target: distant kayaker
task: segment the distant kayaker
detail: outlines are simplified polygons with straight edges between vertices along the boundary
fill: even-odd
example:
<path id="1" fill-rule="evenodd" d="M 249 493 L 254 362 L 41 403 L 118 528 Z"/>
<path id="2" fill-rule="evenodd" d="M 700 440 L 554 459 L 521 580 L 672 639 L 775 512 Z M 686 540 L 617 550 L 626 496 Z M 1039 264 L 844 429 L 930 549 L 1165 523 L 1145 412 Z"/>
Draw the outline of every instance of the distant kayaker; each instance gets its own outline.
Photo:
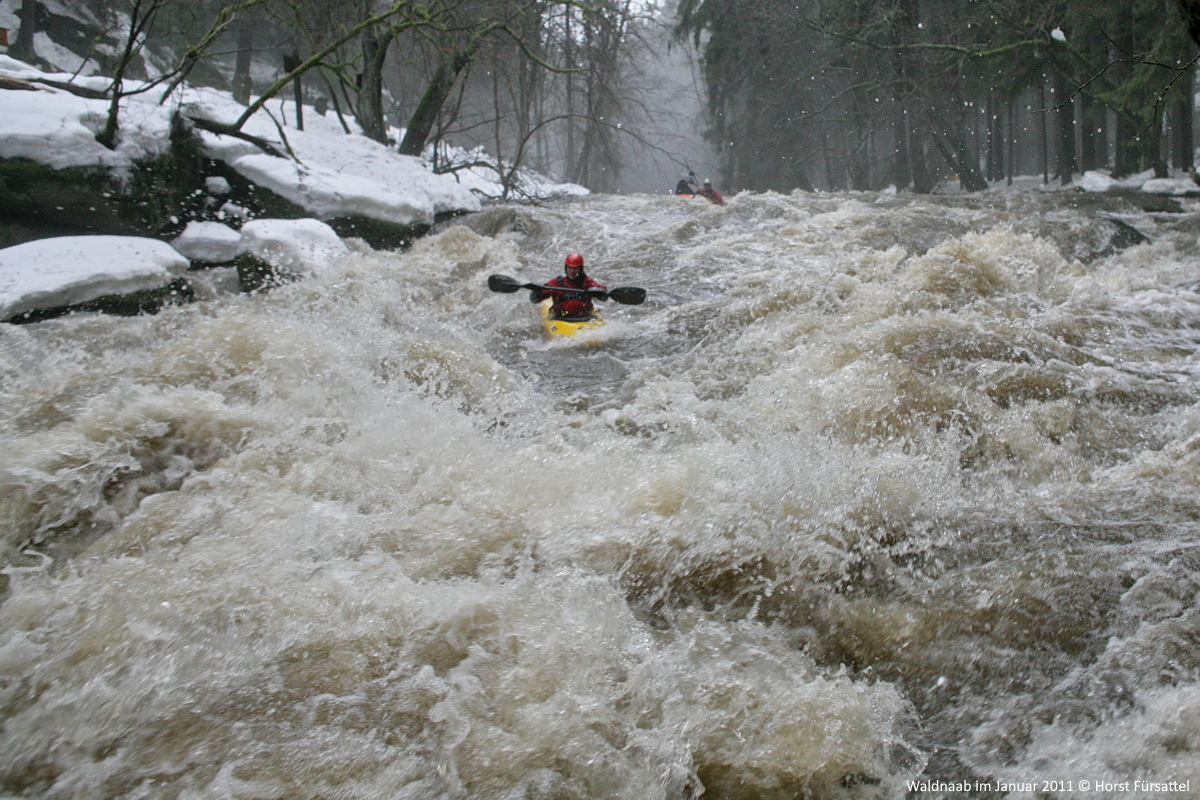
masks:
<path id="1" fill-rule="evenodd" d="M 606 288 L 584 273 L 584 258 L 579 253 L 572 253 L 566 257 L 564 264 L 564 275 L 557 276 L 546 283 L 546 289 L 531 289 L 530 298 L 531 302 L 538 303 L 548 298 L 552 298 L 551 317 L 559 319 L 574 320 L 591 318 L 593 311 L 593 297 L 582 292 L 554 291 L 553 287 L 561 287 L 565 289 L 606 291 Z"/>
<path id="2" fill-rule="evenodd" d="M 696 194 L 689 176 L 686 175 L 681 177 L 675 188 L 674 195 L 685 195 L 690 196 Z"/>
<path id="3" fill-rule="evenodd" d="M 702 196 L 719 205 L 724 205 L 724 200 L 720 193 L 715 190 L 712 185 L 711 179 L 707 179 L 697 193 Z"/>

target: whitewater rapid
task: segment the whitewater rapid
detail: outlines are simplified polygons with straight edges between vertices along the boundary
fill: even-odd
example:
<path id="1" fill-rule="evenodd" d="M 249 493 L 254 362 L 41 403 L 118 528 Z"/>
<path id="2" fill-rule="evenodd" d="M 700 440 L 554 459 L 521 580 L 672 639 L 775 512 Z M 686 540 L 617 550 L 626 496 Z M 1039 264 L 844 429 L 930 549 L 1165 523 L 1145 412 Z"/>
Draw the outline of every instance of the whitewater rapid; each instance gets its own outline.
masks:
<path id="1" fill-rule="evenodd" d="M 350 241 L 352 254 L 297 282 L 251 296 L 210 289 L 200 302 L 138 319 L 82 315 L 0 330 L 0 526 L 7 583 L 0 608 L 0 791 L 40 798 L 717 798 L 1080 797 L 1075 787 L 1140 783 L 1143 797 L 1200 797 L 1200 293 L 1200 210 L 1148 213 L 1113 197 L 1001 192 L 947 199 L 864 194 L 737 195 L 724 207 L 667 196 L 599 196 L 540 207 L 495 207 L 445 224 L 401 254 Z M 647 288 L 645 305 L 605 305 L 608 324 L 597 341 L 546 342 L 527 296 L 488 293 L 489 274 L 545 281 L 576 251 L 602 284 Z"/>

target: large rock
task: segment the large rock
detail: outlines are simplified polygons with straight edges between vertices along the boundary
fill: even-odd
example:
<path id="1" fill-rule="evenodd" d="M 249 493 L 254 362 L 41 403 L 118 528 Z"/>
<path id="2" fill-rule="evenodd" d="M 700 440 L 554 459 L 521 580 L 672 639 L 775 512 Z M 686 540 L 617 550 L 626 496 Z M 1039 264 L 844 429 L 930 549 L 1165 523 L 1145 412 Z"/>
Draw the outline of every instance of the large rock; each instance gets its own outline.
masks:
<path id="1" fill-rule="evenodd" d="M 242 291 L 255 291 L 309 274 L 347 254 L 349 250 L 330 226 L 317 219 L 275 220 L 248 221 L 242 228 L 236 263 Z"/>
<path id="2" fill-rule="evenodd" d="M 34 321 L 76 310 L 94 310 L 120 314 L 133 314 L 157 310 L 165 304 L 192 299 L 191 290 L 183 276 L 189 268 L 189 261 L 164 242 L 140 237 L 98 235 L 57 237 L 33 241 L 0 250 L 0 320 L 12 322 Z"/>
<path id="3" fill-rule="evenodd" d="M 174 249 L 198 266 L 218 265 L 231 263 L 238 255 L 242 237 L 239 231 L 223 223 L 211 221 L 192 221 L 187 224 L 183 232 L 170 242 Z"/>

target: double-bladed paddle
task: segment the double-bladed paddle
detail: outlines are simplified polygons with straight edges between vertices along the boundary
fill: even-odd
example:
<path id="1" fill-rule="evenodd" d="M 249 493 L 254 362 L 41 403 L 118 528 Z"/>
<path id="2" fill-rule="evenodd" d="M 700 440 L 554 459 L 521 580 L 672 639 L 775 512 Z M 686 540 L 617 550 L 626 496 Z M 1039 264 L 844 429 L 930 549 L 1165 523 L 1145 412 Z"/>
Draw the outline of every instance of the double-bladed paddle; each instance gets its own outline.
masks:
<path id="1" fill-rule="evenodd" d="M 618 303 L 636 305 L 644 302 L 646 295 L 646 289 L 635 287 L 619 287 L 607 290 L 593 289 L 577 289 L 554 286 L 548 286 L 530 283 L 520 283 L 516 279 L 503 275 L 491 275 L 488 279 L 488 286 L 491 291 L 501 293 L 514 293 L 522 289 L 558 292 L 568 292 L 588 295 L 593 298 L 601 300 L 611 299 Z"/>

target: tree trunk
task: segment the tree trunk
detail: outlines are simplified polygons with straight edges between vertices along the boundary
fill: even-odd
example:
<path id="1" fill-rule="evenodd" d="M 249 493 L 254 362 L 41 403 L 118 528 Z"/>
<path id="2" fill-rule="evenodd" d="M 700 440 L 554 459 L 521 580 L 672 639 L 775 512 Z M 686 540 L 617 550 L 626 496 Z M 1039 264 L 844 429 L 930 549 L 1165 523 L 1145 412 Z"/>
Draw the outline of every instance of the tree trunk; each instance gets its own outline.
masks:
<path id="1" fill-rule="evenodd" d="M 1111 125 L 1110 112 L 1107 106 L 1097 103 L 1095 112 L 1097 118 L 1094 148 L 1097 168 L 1110 167 L 1109 158 L 1110 129 Z"/>
<path id="2" fill-rule="evenodd" d="M 1082 94 L 1081 99 L 1081 118 L 1082 131 L 1081 140 L 1082 144 L 1080 156 L 1080 171 L 1085 172 L 1098 169 L 1104 164 L 1105 156 L 1102 149 L 1103 121 L 1104 107 L 1087 94 Z"/>
<path id="3" fill-rule="evenodd" d="M 911 185 L 914 192 L 927 193 L 933 189 L 928 174 L 921 141 L 917 132 L 913 130 L 914 120 L 908 105 L 912 96 L 913 67 L 911 54 L 898 46 L 892 58 L 892 67 L 896 75 L 896 83 L 892 92 L 893 101 L 896 105 L 896 133 L 897 143 L 894 179 L 897 191 Z M 901 0 L 897 10 L 897 23 L 893 26 L 890 34 L 894 45 L 904 45 L 910 42 L 919 20 L 919 0 Z"/>
<path id="4" fill-rule="evenodd" d="M 1117 178 L 1125 177 L 1134 173 L 1137 168 L 1137 162 L 1135 148 L 1131 145 L 1135 132 L 1135 125 L 1123 114 L 1117 113 L 1116 118 L 1116 152 L 1113 176 Z"/>
<path id="5" fill-rule="evenodd" d="M 1171 106 L 1172 118 L 1172 127 L 1175 133 L 1173 139 L 1174 145 L 1173 163 L 1176 169 L 1191 173 L 1194 167 L 1194 136 L 1192 122 L 1192 110 L 1189 98 L 1182 98 L 1174 101 Z"/>
<path id="6" fill-rule="evenodd" d="M 363 46 L 364 67 L 357 105 L 357 117 L 365 135 L 378 142 L 387 144 L 387 128 L 384 117 L 382 98 L 383 81 L 382 77 L 383 69 L 389 47 L 394 38 L 394 33 L 390 31 L 380 38 L 373 30 L 364 33 Z"/>
<path id="7" fill-rule="evenodd" d="M 968 192 L 982 191 L 988 188 L 988 183 L 981 173 L 960 133 L 951 134 L 934 132 L 934 140 L 943 156 L 953 169 L 960 182 L 962 190 Z"/>
<path id="8" fill-rule="evenodd" d="M 1005 155 L 1005 140 L 1003 120 L 1001 113 L 1000 104 L 993 93 L 989 93 L 986 106 L 987 120 L 987 143 L 986 180 L 994 182 L 1002 179 L 1006 176 Z M 1005 105 L 1010 108 L 1010 103 Z"/>
<path id="9" fill-rule="evenodd" d="M 239 23 L 237 35 L 237 51 L 233 81 L 233 98 L 242 105 L 249 105 L 252 86 L 251 69 L 256 27 L 251 21 L 243 17 Z"/>
<path id="10" fill-rule="evenodd" d="M 8 50 L 8 56 L 34 65 L 37 58 L 34 45 L 34 40 L 36 29 L 37 6 L 34 0 L 25 0 L 19 11 L 19 26 L 15 40 Z"/>
<path id="11" fill-rule="evenodd" d="M 897 191 L 907 188 L 912 182 L 908 142 L 907 115 L 894 91 L 893 95 L 894 111 L 893 129 L 894 147 L 894 159 L 891 172 L 891 182 L 895 187 Z"/>
<path id="12" fill-rule="evenodd" d="M 995 102 L 994 93 L 989 91 L 984 101 L 985 129 L 985 151 L 986 155 L 985 162 L 986 168 L 985 173 L 988 180 L 995 180 L 996 170 L 996 149 L 997 145 L 995 123 Z"/>
<path id="13" fill-rule="evenodd" d="M 1015 113 L 1014 102 L 1010 101 L 1006 107 L 1006 117 L 1008 134 L 1006 138 L 1007 146 L 1006 171 L 1006 185 L 1012 186 L 1017 166 L 1017 135 L 1014 120 Z"/>
<path id="14" fill-rule="evenodd" d="M 575 69 L 573 44 L 574 36 L 571 25 L 571 10 L 568 6 L 565 10 L 564 22 L 565 26 L 564 43 L 567 73 L 565 77 L 566 81 L 566 137 L 564 174 L 572 179 L 578 169 L 576 163 L 575 122 L 574 116 L 575 94 L 574 68 Z"/>
<path id="15" fill-rule="evenodd" d="M 823 184 L 830 191 L 840 191 L 842 187 L 841 181 L 833 162 L 828 140 L 828 132 L 822 128 L 820 135 L 820 149 L 824 176 Z"/>
<path id="16" fill-rule="evenodd" d="M 1200 44 L 1200 0 L 1177 0 L 1183 16 L 1184 20 L 1192 39 L 1198 44 Z"/>
<path id="17" fill-rule="evenodd" d="M 1045 80 L 1038 85 L 1039 97 L 1038 128 L 1039 132 L 1039 158 L 1042 174 L 1043 184 L 1048 185 L 1050 181 L 1049 164 L 1049 134 L 1047 130 L 1048 124 L 1046 106 Z"/>
<path id="18" fill-rule="evenodd" d="M 96 136 L 96 140 L 105 147 L 111 150 L 116 148 L 119 126 L 120 103 L 124 96 L 123 87 L 124 75 L 141 45 L 141 39 L 157 12 L 162 6 L 162 0 L 149 0 L 144 4 L 139 0 L 134 1 L 130 18 L 130 29 L 114 67 L 114 73 L 110 87 L 110 101 L 108 113 L 104 128 Z"/>
<path id="19" fill-rule="evenodd" d="M 920 131 L 909 128 L 909 154 L 912 167 L 911 171 L 913 183 L 913 192 L 920 194 L 930 194 L 936 186 L 936 181 L 929 167 L 925 146 L 924 134 Z"/>
<path id="20" fill-rule="evenodd" d="M 476 47 L 472 46 L 468 51 L 440 61 L 408 123 L 405 136 L 399 147 L 400 154 L 419 157 L 424 149 L 430 134 L 434 128 L 439 114 L 449 96 L 459 75 L 468 65 Z"/>
<path id="21" fill-rule="evenodd" d="M 296 129 L 304 131 L 303 120 L 303 106 L 302 75 L 297 74 L 293 81 L 295 113 Z M 298 69 L 302 62 L 298 55 L 292 54 L 283 56 L 284 71 L 290 73 Z"/>
<path id="22" fill-rule="evenodd" d="M 1062 185 L 1070 184 L 1077 166 L 1075 142 L 1075 118 L 1074 105 L 1064 76 L 1057 71 L 1054 75 L 1055 97 L 1059 104 L 1057 117 L 1058 125 L 1058 164 L 1056 177 Z"/>
<path id="23" fill-rule="evenodd" d="M 871 189 L 871 165 L 870 160 L 871 146 L 869 109 L 872 100 L 860 92 L 855 94 L 853 106 L 857 130 L 869 132 L 846 154 L 849 185 L 852 189 L 866 191 Z"/>

